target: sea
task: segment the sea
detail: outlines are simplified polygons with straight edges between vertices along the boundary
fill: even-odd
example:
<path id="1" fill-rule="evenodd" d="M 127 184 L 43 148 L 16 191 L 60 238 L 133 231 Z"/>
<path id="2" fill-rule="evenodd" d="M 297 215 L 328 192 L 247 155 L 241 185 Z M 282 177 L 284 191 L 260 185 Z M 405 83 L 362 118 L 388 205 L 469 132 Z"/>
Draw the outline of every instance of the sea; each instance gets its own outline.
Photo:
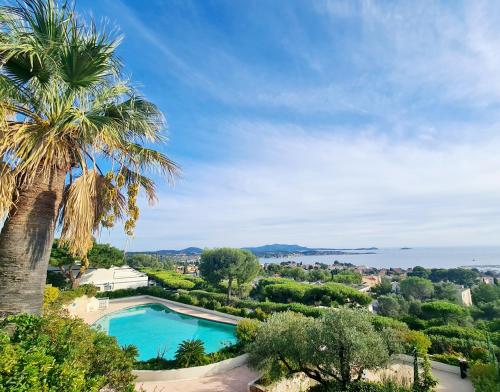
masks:
<path id="1" fill-rule="evenodd" d="M 379 268 L 386 268 L 395 267 L 406 268 L 418 266 L 433 268 L 476 267 L 480 269 L 494 269 L 500 271 L 500 246 L 490 246 L 488 247 L 421 247 L 405 249 L 403 248 L 386 248 L 370 251 L 371 253 L 358 254 L 303 256 L 299 255 L 279 258 L 260 258 L 261 263 L 279 263 L 285 261 L 290 261 L 301 262 L 304 264 L 312 264 L 319 262 L 327 264 L 331 264 L 337 261 L 345 263 L 347 262 L 355 265 Z M 345 251 L 348 252 L 357 252 L 362 253 L 368 251 Z"/>

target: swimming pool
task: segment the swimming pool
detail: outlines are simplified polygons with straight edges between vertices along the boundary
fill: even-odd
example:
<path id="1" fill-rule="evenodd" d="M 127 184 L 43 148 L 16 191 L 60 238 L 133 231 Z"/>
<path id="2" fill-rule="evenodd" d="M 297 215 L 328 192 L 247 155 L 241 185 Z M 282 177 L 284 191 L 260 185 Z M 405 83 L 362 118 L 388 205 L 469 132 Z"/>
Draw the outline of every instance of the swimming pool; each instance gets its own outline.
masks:
<path id="1" fill-rule="evenodd" d="M 138 359 L 143 360 L 154 358 L 160 353 L 166 359 L 173 359 L 178 346 L 183 340 L 198 339 L 203 340 L 207 354 L 214 352 L 225 346 L 236 342 L 235 331 L 235 326 L 218 322 L 206 320 L 178 313 L 160 304 L 146 304 L 124 309 L 111 313 L 97 320 L 93 325 L 97 326 L 110 335 L 116 337 L 120 345 L 135 345 L 139 351 Z"/>

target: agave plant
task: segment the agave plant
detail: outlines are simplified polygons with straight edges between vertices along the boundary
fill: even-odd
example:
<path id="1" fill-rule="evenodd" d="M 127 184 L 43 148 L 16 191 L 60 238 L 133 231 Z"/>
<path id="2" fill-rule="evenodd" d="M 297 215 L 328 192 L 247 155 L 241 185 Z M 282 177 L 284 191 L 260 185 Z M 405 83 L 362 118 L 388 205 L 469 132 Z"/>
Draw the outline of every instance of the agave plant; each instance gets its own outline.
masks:
<path id="1" fill-rule="evenodd" d="M 82 260 L 82 268 L 87 268 L 86 255 L 92 244 L 92 239 L 101 227 L 111 227 L 117 219 L 123 219 L 126 233 L 132 235 L 139 211 L 135 201 L 141 189 L 152 203 L 155 199 L 155 186 L 149 175 L 156 172 L 171 180 L 178 172 L 178 166 L 161 152 L 145 146 L 166 141 L 161 132 L 165 121 L 157 107 L 143 98 L 122 75 L 122 65 L 115 54 L 120 39 L 98 30 L 93 22 L 85 23 L 70 6 L 58 4 L 57 0 L 24 0 L 9 6 L 0 7 L 0 216 L 4 221 L 0 237 L 0 313 L 39 313 L 41 309 L 47 266 L 56 225 L 61 227 L 60 243 Z"/>

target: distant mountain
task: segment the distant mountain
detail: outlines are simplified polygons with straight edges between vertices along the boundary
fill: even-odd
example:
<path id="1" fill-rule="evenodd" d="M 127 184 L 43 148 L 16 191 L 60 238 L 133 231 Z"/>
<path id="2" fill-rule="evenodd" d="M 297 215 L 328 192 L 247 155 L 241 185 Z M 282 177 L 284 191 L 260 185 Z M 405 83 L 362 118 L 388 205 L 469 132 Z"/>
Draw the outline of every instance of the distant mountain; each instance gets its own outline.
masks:
<path id="1" fill-rule="evenodd" d="M 374 247 L 349 249 L 327 248 L 310 248 L 294 244 L 268 244 L 268 245 L 253 247 L 246 247 L 242 248 L 250 251 L 260 257 L 268 257 L 281 256 L 295 253 L 299 253 L 305 255 L 329 255 L 360 254 L 370 254 L 379 248 Z M 164 250 L 135 252 L 128 252 L 132 254 L 137 253 L 168 255 L 198 255 L 202 253 L 203 249 L 196 247 L 189 247 L 181 250 Z"/>
<path id="2" fill-rule="evenodd" d="M 289 253 L 298 252 L 302 252 L 311 250 L 313 249 L 297 245 L 279 244 L 270 244 L 272 245 L 267 245 L 256 247 L 244 247 L 243 249 L 249 250 L 254 253 L 280 252 L 285 252 Z"/>
<path id="3" fill-rule="evenodd" d="M 193 247 L 189 247 L 184 249 L 178 250 L 163 250 L 151 251 L 133 252 L 129 252 L 127 253 L 134 254 L 140 254 L 138 253 L 145 254 L 149 254 L 170 255 L 194 255 L 201 254 L 203 250 L 201 248 Z"/>

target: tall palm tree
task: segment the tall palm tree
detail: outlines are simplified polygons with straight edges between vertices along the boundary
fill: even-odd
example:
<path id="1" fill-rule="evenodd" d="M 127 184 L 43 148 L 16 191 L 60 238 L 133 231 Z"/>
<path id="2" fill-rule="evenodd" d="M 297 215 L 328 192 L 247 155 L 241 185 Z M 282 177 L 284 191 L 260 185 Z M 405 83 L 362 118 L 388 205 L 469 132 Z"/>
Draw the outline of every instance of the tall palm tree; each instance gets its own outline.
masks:
<path id="1" fill-rule="evenodd" d="M 73 9 L 54 0 L 23 0 L 9 6 L 0 7 L 0 215 L 5 219 L 0 235 L 0 312 L 5 314 L 21 312 L 40 313 L 47 267 L 56 225 L 61 225 L 61 243 L 86 264 L 86 255 L 92 244 L 92 237 L 102 226 L 111 227 L 116 219 L 125 219 L 125 232 L 131 236 L 139 213 L 136 203 L 138 191 L 142 188 L 150 201 L 156 200 L 154 182 L 146 176 L 154 169 L 171 180 L 178 170 L 176 164 L 162 153 L 144 146 L 165 141 L 160 132 L 165 122 L 156 106 L 142 98 L 122 75 L 116 50 L 119 40 L 97 30 L 94 23 L 87 24 L 76 15 Z"/>

